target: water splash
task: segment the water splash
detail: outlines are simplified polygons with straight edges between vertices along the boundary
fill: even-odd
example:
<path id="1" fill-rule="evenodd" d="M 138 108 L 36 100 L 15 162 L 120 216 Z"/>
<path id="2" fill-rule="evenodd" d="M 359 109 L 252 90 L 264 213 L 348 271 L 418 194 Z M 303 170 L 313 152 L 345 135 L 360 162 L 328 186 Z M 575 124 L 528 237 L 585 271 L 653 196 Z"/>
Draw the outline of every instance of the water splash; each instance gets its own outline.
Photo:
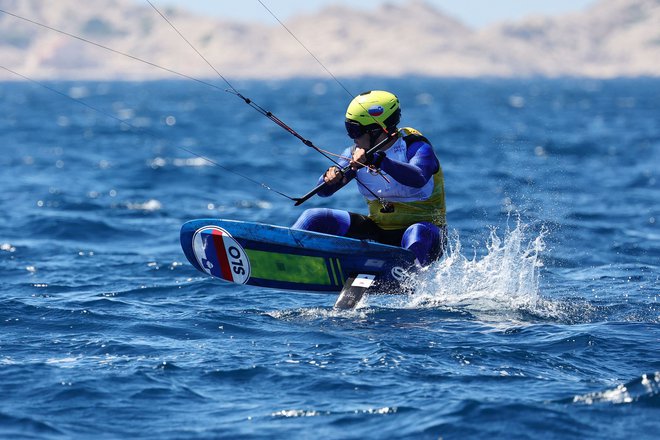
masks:
<path id="1" fill-rule="evenodd" d="M 330 308 L 318 307 L 283 310 L 274 310 L 265 314 L 279 320 L 289 320 L 293 321 L 297 320 L 308 321 L 332 319 L 346 319 L 351 321 L 367 319 L 373 311 L 367 307 L 360 306 L 350 310 Z"/>
<path id="2" fill-rule="evenodd" d="M 151 212 L 158 211 L 162 209 L 162 203 L 155 199 L 150 199 L 145 202 L 130 202 L 126 203 L 126 207 L 130 210 L 136 210 L 140 211 Z"/>
<path id="3" fill-rule="evenodd" d="M 649 374 L 645 374 L 625 384 L 619 385 L 612 389 L 576 396 L 571 399 L 572 403 L 590 405 L 599 403 L 622 404 L 626 404 L 638 402 L 646 402 L 657 406 L 660 395 L 660 372 L 656 372 Z"/>
<path id="4" fill-rule="evenodd" d="M 508 226 L 501 239 L 496 228 L 492 228 L 486 244 L 487 252 L 483 257 L 477 258 L 476 253 L 471 259 L 463 255 L 461 243 L 457 232 L 450 238 L 449 249 L 445 257 L 413 277 L 408 288 L 412 292 L 404 301 L 404 307 L 414 308 L 443 306 L 448 307 L 460 307 L 478 311 L 527 310 L 536 308 L 540 303 L 539 284 L 539 268 L 543 266 L 539 255 L 545 248 L 544 238 L 548 231 L 543 228 L 536 237 L 530 238 L 527 226 L 518 221 L 512 231 Z"/>

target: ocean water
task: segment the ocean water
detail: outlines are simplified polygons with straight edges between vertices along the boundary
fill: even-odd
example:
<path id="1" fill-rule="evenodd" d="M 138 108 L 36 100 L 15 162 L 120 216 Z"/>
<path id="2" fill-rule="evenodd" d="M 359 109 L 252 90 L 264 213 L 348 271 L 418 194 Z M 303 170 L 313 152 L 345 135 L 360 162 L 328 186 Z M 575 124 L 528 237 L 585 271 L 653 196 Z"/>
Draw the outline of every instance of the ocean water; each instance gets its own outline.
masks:
<path id="1" fill-rule="evenodd" d="M 315 198 L 297 208 L 286 198 L 240 176 L 247 176 L 292 197 L 311 189 L 329 162 L 231 94 L 189 81 L 121 82 L 50 82 L 44 87 L 28 82 L 0 82 L 0 390 L 0 438 L 93 438 L 202 439 L 210 438 L 473 439 L 659 438 L 660 418 L 660 79 L 473 80 L 375 77 L 342 81 L 354 93 L 377 88 L 395 91 L 403 102 L 403 124 L 420 129 L 433 143 L 445 172 L 451 250 L 446 257 L 412 279 L 405 294 L 368 297 L 355 311 L 334 311 L 334 295 L 272 290 L 226 284 L 194 271 L 181 252 L 177 234 L 183 221 L 211 217 L 291 225 L 305 207 L 337 207 L 364 213 L 364 203 L 353 185 L 327 199 Z M 351 97 L 332 80 L 236 81 L 236 88 L 323 148 L 339 153 L 350 142 L 343 131 L 343 111 Z"/>

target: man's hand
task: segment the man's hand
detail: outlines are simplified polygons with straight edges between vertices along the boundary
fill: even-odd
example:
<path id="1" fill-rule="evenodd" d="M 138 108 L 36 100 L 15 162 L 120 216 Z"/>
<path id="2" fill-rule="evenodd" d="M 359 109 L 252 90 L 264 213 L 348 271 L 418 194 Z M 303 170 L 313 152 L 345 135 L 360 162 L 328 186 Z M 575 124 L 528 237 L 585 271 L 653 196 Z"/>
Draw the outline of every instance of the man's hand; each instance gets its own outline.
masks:
<path id="1" fill-rule="evenodd" d="M 366 151 L 362 148 L 356 147 L 353 153 L 352 159 L 350 165 L 353 170 L 357 170 L 362 167 L 367 163 Z"/>
<path id="2" fill-rule="evenodd" d="M 337 166 L 333 166 L 328 169 L 324 175 L 323 179 L 327 184 L 331 185 L 335 185 L 339 183 L 344 176 L 344 175 Z"/>

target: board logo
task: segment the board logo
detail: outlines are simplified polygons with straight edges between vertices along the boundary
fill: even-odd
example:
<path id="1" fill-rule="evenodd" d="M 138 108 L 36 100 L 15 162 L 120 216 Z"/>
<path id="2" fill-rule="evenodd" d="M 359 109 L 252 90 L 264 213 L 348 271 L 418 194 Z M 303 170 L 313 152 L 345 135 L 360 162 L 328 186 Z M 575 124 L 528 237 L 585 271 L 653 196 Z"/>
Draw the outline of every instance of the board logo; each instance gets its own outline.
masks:
<path id="1" fill-rule="evenodd" d="M 242 246 L 225 230 L 217 226 L 204 226 L 196 231 L 193 236 L 192 245 L 195 256 L 199 265 L 204 271 L 210 275 L 233 283 L 244 284 L 249 280 L 251 271 L 250 261 Z"/>
<path id="2" fill-rule="evenodd" d="M 395 266 L 391 268 L 391 274 L 393 278 L 400 282 L 402 282 L 406 277 L 406 273 L 405 269 L 399 266 Z"/>

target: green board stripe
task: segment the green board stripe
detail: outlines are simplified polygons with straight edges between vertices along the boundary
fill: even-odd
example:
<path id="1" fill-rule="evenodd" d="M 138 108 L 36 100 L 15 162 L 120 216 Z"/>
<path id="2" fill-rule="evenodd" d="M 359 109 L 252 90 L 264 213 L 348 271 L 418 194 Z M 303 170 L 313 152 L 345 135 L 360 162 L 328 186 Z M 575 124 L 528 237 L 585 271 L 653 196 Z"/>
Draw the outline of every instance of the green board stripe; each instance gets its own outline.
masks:
<path id="1" fill-rule="evenodd" d="M 328 273 L 330 277 L 331 283 L 334 285 L 338 285 L 338 281 L 336 278 L 333 263 L 333 259 L 331 258 L 327 258 L 326 261 L 326 268 L 328 269 Z"/>
<path id="2" fill-rule="evenodd" d="M 338 285 L 342 285 L 342 279 L 340 276 L 338 269 L 338 262 L 336 258 L 331 258 L 330 260 L 333 274 L 336 280 L 337 284 Z"/>
<path id="3" fill-rule="evenodd" d="M 340 261 L 337 257 L 336 262 L 336 266 L 338 273 L 338 283 L 339 285 L 343 285 L 344 281 L 343 270 L 342 272 Z"/>
<path id="4" fill-rule="evenodd" d="M 305 284 L 328 285 L 333 284 L 330 278 L 329 272 L 323 257 L 306 256 L 245 249 L 245 251 L 250 261 L 252 277 L 270 280 Z"/>

